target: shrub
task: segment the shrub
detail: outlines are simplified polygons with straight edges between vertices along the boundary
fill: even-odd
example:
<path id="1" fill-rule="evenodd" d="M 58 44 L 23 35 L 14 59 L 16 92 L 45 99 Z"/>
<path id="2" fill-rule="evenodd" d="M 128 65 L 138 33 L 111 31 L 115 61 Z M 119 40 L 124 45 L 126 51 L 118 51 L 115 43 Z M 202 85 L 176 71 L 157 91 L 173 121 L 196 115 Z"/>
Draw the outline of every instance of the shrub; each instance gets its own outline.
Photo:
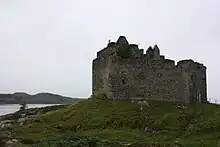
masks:
<path id="1" fill-rule="evenodd" d="M 117 55 L 121 57 L 123 58 L 121 59 L 125 59 L 128 58 L 132 56 L 132 50 L 130 46 L 125 44 L 126 45 L 121 46 L 117 48 Z"/>
<path id="2" fill-rule="evenodd" d="M 84 137 L 84 138 L 69 136 L 63 135 L 65 136 L 50 138 L 40 141 L 35 145 L 32 146 L 35 147 L 61 147 L 59 146 L 66 147 L 109 147 L 113 146 L 117 147 L 118 146 L 117 143 L 106 141 L 96 137 Z"/>

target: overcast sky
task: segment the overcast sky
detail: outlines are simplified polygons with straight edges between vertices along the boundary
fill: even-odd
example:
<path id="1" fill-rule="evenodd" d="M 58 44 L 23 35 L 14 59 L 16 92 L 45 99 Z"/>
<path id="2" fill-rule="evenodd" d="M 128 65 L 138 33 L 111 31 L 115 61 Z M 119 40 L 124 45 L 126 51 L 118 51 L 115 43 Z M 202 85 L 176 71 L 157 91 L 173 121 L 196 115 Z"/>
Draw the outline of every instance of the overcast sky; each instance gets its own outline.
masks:
<path id="1" fill-rule="evenodd" d="M 220 86 L 220 54 L 220 0 L 113 0 L 109 1 L 105 0 L 0 0 L 0 92 L 8 93 L 12 93 L 16 91 L 23 91 L 33 94 L 40 92 L 49 92 L 61 94 L 74 97 L 88 97 L 91 93 L 92 61 L 96 56 L 96 52 L 105 47 L 109 39 L 115 42 L 120 35 L 125 35 L 130 43 L 140 44 L 140 48 L 146 49 L 151 45 L 158 44 L 162 54 L 171 59 L 178 60 L 190 58 L 203 63 L 207 66 L 208 86 L 208 97 L 220 98 L 219 88 Z"/>

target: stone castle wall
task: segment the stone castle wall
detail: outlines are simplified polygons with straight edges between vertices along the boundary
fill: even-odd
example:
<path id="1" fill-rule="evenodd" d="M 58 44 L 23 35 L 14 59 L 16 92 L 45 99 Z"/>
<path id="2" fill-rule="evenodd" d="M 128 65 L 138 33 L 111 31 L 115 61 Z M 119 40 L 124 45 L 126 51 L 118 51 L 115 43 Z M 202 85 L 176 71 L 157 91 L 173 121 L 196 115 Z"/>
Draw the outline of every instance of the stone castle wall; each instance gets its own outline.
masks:
<path id="1" fill-rule="evenodd" d="M 149 47 L 145 54 L 143 53 L 143 49 L 139 49 L 137 45 L 129 44 L 125 37 L 120 37 L 116 43 L 109 43 L 107 47 L 97 53 L 97 58 L 93 60 L 93 75 L 92 79 L 93 87 L 93 94 L 96 92 L 106 93 L 109 98 L 121 99 L 130 98 L 141 98 L 157 100 L 176 101 L 186 101 L 184 102 L 197 101 L 206 102 L 207 98 L 206 85 L 206 67 L 201 64 L 195 62 L 191 60 L 187 60 L 179 61 L 177 65 L 175 65 L 175 61 L 169 59 L 165 59 L 165 57 L 160 55 L 160 51 L 157 46 Z M 123 53 L 124 56 L 118 55 Z M 125 48 L 124 52 L 122 48 Z M 129 50 L 129 52 L 125 52 Z"/>

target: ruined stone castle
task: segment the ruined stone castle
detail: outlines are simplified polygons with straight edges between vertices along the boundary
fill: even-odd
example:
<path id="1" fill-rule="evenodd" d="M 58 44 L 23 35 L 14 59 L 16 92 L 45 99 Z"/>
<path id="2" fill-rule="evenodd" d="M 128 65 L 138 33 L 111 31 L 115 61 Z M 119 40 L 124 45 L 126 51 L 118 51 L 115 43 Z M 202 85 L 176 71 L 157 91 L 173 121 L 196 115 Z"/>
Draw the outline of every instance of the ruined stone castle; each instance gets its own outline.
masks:
<path id="1" fill-rule="evenodd" d="M 207 94 L 206 71 L 206 67 L 202 64 L 195 62 L 192 60 L 181 60 L 175 66 L 175 61 L 166 58 L 162 55 L 160 55 L 160 50 L 156 44 L 153 48 L 149 47 L 145 54 L 143 49 L 139 49 L 137 44 L 129 44 L 127 40 L 124 36 L 120 36 L 117 42 L 109 42 L 106 48 L 102 49 L 101 51 L 97 52 L 97 58 L 93 60 L 92 86 L 93 94 L 97 92 L 107 94 L 108 97 L 114 99 L 137 99 L 160 100 L 180 102 L 207 102 Z"/>

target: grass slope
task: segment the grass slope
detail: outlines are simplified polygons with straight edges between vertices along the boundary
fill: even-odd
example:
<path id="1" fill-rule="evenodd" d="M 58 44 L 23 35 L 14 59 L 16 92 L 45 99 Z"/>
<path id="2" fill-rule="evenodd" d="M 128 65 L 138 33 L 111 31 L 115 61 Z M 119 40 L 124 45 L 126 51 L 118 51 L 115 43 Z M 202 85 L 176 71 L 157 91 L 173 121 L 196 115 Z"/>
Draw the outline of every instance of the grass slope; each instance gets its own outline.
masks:
<path id="1" fill-rule="evenodd" d="M 172 146 L 175 144 L 188 147 L 205 146 L 212 147 L 220 145 L 219 139 L 220 135 L 220 106 L 212 104 L 187 104 L 183 107 L 173 103 L 154 101 L 148 101 L 149 106 L 145 105 L 141 111 L 140 108 L 140 104 L 132 102 L 128 100 L 109 100 L 98 97 L 93 97 L 95 98 L 85 100 L 73 105 L 68 105 L 62 108 L 39 115 L 26 125 L 22 127 L 15 125 L 13 129 L 13 133 L 17 138 L 21 138 L 25 141 L 37 142 L 43 139 L 48 141 L 52 139 L 57 141 L 57 138 L 62 138 L 62 136 L 66 135 L 74 137 L 98 137 L 105 140 L 121 143 L 138 143 L 143 145 L 150 144 L 155 144 L 163 146 Z M 154 128 L 159 131 L 153 132 L 155 133 L 144 131 L 145 127 Z"/>

